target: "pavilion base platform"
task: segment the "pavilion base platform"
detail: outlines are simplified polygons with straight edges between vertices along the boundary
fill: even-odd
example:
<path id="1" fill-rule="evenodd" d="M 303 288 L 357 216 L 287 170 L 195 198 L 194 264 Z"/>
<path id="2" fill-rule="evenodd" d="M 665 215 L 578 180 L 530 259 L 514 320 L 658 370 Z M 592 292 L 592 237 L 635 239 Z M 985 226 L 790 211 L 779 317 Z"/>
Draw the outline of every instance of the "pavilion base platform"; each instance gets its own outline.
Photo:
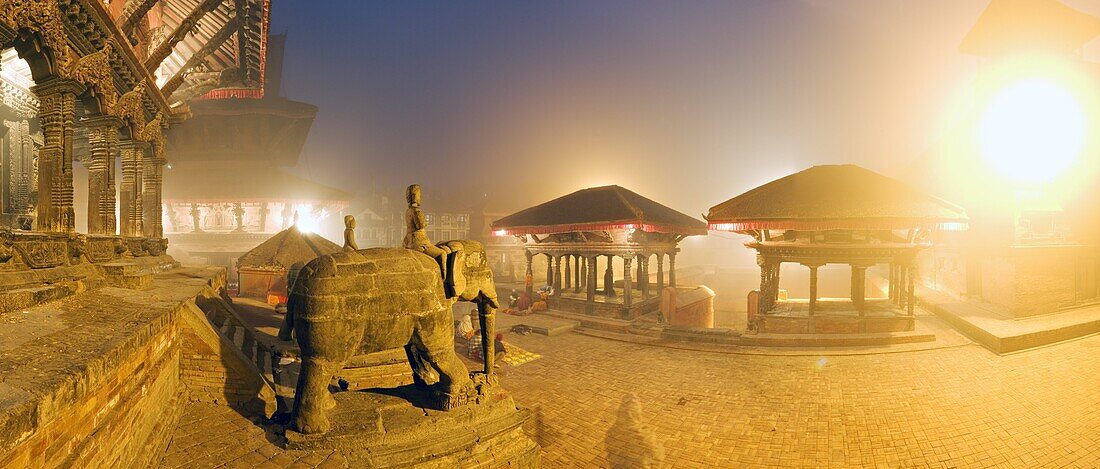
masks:
<path id="1" fill-rule="evenodd" d="M 640 290 L 632 290 L 633 300 L 628 308 L 624 304 L 623 291 L 619 289 L 615 297 L 609 297 L 598 293 L 592 303 L 588 302 L 586 294 L 582 293 L 565 292 L 550 298 L 548 304 L 550 309 L 572 313 L 614 319 L 634 320 L 641 316 L 658 310 L 660 306 L 660 299 L 657 295 L 643 298 Z"/>
<path id="2" fill-rule="evenodd" d="M 274 394 L 258 370 L 231 346 L 235 345 L 208 320 L 206 309 L 224 294 L 225 270 L 220 268 L 186 267 L 152 273 L 148 289 L 114 288 L 93 268 L 82 281 L 87 290 L 73 292 L 70 296 L 0 315 L 0 447 L 0 467 L 145 467 L 158 460 L 166 448 L 187 399 L 228 405 L 241 412 L 269 414 L 274 411 Z M 139 262 L 147 267 L 161 264 L 151 260 Z"/>
<path id="3" fill-rule="evenodd" d="M 1082 337 L 1100 332 L 1100 304 L 1088 305 L 1046 314 L 1016 319 L 1006 312 L 998 312 L 995 306 L 985 303 L 955 298 L 948 295 L 930 290 L 921 290 L 920 303 L 968 337 L 995 353 L 1005 354 L 1057 343 Z"/>
<path id="4" fill-rule="evenodd" d="M 835 299 L 818 299 L 814 314 L 810 314 L 808 300 L 791 299 L 778 301 L 773 309 L 750 320 L 756 323 L 758 333 L 793 334 L 847 334 L 890 333 L 914 331 L 916 319 L 886 300 L 867 300 L 861 310 L 857 310 L 851 301 Z"/>
<path id="5" fill-rule="evenodd" d="M 498 388 L 470 404 L 448 412 L 436 410 L 428 404 L 431 400 L 428 392 L 412 385 L 396 388 L 335 393 L 336 407 L 328 412 L 333 428 L 323 435 L 306 435 L 287 429 L 287 449 L 332 449 L 344 456 L 351 467 L 387 468 L 406 467 L 448 468 L 453 467 L 538 467 L 540 463 L 540 447 L 523 432 L 522 425 L 531 416 L 528 410 L 518 408 L 509 394 Z"/>

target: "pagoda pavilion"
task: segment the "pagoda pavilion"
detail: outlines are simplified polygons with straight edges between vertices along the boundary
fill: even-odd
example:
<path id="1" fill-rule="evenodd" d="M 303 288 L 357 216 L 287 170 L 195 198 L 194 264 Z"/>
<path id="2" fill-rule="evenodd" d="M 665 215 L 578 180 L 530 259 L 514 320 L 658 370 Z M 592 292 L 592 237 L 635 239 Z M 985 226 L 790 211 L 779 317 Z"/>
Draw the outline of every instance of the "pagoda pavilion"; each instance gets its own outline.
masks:
<path id="1" fill-rule="evenodd" d="M 301 230 L 317 230 L 322 219 L 339 214 L 349 203 L 351 195 L 346 192 L 296 176 L 284 170 L 296 166 L 318 108 L 310 104 L 293 101 L 282 96 L 281 75 L 286 35 L 271 35 L 267 43 L 268 56 L 264 94 L 257 96 L 217 96 L 191 103 L 191 119 L 174 127 L 168 137 L 168 147 L 174 156 L 171 174 L 164 187 L 164 230 L 174 249 L 188 262 L 226 266 L 232 279 L 238 270 L 234 262 L 243 254 L 277 233 L 296 223 Z"/>
<path id="2" fill-rule="evenodd" d="M 901 182 L 854 165 L 826 165 L 813 167 L 765 184 L 711 208 L 707 217 L 709 229 L 750 235 L 754 239 L 746 245 L 756 250 L 761 273 L 760 289 L 750 295 L 749 327 L 761 332 L 797 333 L 860 332 L 888 332 L 913 330 L 914 292 L 917 253 L 928 245 L 927 236 L 930 231 L 966 229 L 967 218 L 963 209 L 924 193 Z M 825 264 L 846 264 L 851 266 L 851 301 L 830 300 L 825 303 L 818 298 L 818 269 Z M 779 266 L 786 261 L 805 265 L 810 272 L 809 298 L 805 300 L 781 300 L 779 296 Z M 867 269 L 878 265 L 888 265 L 888 300 L 869 301 L 865 298 Z"/>
<path id="3" fill-rule="evenodd" d="M 705 223 L 616 185 L 584 189 L 496 220 L 490 225 L 497 235 L 514 235 L 525 243 L 527 293 L 533 296 L 532 261 L 535 255 L 547 256 L 547 284 L 554 292 L 548 300 L 551 308 L 572 312 L 616 318 L 633 319 L 659 308 L 660 295 L 666 284 L 665 257 L 668 261 L 667 286 L 676 288 L 675 261 L 679 241 L 687 236 L 707 234 Z M 615 281 L 614 266 L 616 259 L 620 260 L 623 272 L 622 284 Z M 656 282 L 651 286 L 651 260 L 656 257 Z"/>

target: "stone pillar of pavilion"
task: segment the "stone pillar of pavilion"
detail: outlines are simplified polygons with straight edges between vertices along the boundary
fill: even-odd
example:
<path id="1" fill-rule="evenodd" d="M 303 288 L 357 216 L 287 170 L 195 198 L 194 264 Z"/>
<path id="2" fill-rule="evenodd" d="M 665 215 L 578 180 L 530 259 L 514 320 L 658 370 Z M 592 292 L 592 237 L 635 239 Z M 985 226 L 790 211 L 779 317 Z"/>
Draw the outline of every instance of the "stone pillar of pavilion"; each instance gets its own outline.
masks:
<path id="1" fill-rule="evenodd" d="M 133 237 L 139 237 L 143 235 L 142 187 L 142 168 L 145 154 L 149 147 L 147 142 L 131 139 L 121 141 L 121 155 L 122 175 L 119 191 L 119 212 L 120 232 L 122 236 Z"/>
<path id="2" fill-rule="evenodd" d="M 88 168 L 88 214 L 87 221 L 89 234 L 112 235 L 116 233 L 116 198 L 115 171 L 116 155 L 119 151 L 119 129 L 123 124 L 121 120 L 112 116 L 99 115 L 83 119 L 83 124 L 87 127 L 89 139 L 90 153 Z"/>
<path id="3" fill-rule="evenodd" d="M 860 264 L 851 264 L 851 300 L 856 309 L 863 315 L 865 305 L 866 277 L 866 272 L 867 266 Z"/>
<path id="4" fill-rule="evenodd" d="M 192 219 L 193 227 L 192 232 L 198 233 L 203 231 L 201 225 L 201 212 L 197 203 L 192 203 L 190 207 L 189 213 Z"/>
<path id="5" fill-rule="evenodd" d="M 809 277 L 810 281 L 809 289 L 808 310 L 808 315 L 812 316 L 816 311 L 818 295 L 818 270 L 821 264 L 810 263 L 805 265 L 810 269 L 810 273 Z"/>
<path id="6" fill-rule="evenodd" d="M 553 256 L 549 253 L 545 253 L 546 260 L 547 264 L 546 269 L 546 285 L 553 287 Z"/>
<path id="7" fill-rule="evenodd" d="M 575 266 L 574 273 L 575 276 L 574 281 L 574 293 L 578 295 L 581 291 L 582 281 L 582 258 L 579 254 L 574 257 Z"/>
<path id="8" fill-rule="evenodd" d="M 572 265 L 572 256 L 567 254 L 560 258 L 564 261 L 563 280 L 561 283 L 563 290 L 567 290 L 571 288 L 572 274 L 571 263 Z"/>
<path id="9" fill-rule="evenodd" d="M 557 255 L 552 255 L 551 260 L 553 263 L 553 273 L 552 280 L 553 296 L 560 296 L 561 292 L 561 256 Z"/>
<path id="10" fill-rule="evenodd" d="M 586 287 L 586 299 L 590 309 L 595 300 L 596 288 L 597 284 L 596 275 L 597 270 L 596 267 L 598 256 L 591 255 L 586 258 L 586 272 L 587 276 Z"/>
<path id="11" fill-rule="evenodd" d="M 643 254 L 639 259 L 641 270 L 640 268 L 641 274 L 639 280 L 641 287 L 641 293 L 643 298 L 648 297 L 650 292 L 649 287 L 649 268 L 650 258 L 649 254 Z"/>
<path id="12" fill-rule="evenodd" d="M 43 146 L 39 155 L 38 199 L 37 214 L 37 229 L 46 232 L 73 232 L 75 225 L 75 211 L 73 205 L 73 134 L 75 126 L 75 117 L 76 97 L 84 91 L 84 87 L 75 81 L 58 78 L 53 78 L 31 88 L 39 101 L 39 114 L 43 135 Z"/>

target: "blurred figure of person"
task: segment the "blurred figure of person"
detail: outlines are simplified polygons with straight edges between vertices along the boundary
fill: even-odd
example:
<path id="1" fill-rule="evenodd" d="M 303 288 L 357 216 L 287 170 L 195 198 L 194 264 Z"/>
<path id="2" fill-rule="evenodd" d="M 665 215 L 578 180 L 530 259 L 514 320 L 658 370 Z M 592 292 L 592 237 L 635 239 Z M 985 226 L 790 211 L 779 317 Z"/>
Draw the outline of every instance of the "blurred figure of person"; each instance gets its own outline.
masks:
<path id="1" fill-rule="evenodd" d="M 605 447 L 610 468 L 657 468 L 664 467 L 664 450 L 662 445 L 658 442 L 652 429 L 643 425 L 641 406 L 638 398 L 634 393 L 625 395 L 618 411 L 616 421 L 609 430 L 605 439 Z"/>

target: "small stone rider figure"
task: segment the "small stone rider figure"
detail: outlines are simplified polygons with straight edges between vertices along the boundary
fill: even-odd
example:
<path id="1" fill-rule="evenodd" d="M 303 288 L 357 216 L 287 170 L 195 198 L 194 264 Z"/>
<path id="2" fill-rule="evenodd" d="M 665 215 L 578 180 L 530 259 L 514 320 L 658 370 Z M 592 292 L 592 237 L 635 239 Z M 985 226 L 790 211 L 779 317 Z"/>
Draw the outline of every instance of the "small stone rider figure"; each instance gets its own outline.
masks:
<path id="1" fill-rule="evenodd" d="M 407 227 L 407 232 L 403 242 L 404 247 L 424 253 L 436 259 L 440 266 L 441 272 L 448 298 L 453 296 L 454 282 L 452 270 L 446 261 L 451 253 L 451 249 L 445 245 L 441 246 L 432 244 L 426 232 L 427 224 L 426 218 L 420 207 L 421 197 L 421 190 L 418 184 L 409 185 L 406 191 L 406 197 L 408 204 L 405 218 Z"/>
<path id="2" fill-rule="evenodd" d="M 346 215 L 344 218 L 345 227 L 344 234 L 344 244 L 343 249 L 346 251 L 353 251 L 358 250 L 357 244 L 356 244 L 354 231 L 356 227 L 356 219 L 351 215 Z"/>

